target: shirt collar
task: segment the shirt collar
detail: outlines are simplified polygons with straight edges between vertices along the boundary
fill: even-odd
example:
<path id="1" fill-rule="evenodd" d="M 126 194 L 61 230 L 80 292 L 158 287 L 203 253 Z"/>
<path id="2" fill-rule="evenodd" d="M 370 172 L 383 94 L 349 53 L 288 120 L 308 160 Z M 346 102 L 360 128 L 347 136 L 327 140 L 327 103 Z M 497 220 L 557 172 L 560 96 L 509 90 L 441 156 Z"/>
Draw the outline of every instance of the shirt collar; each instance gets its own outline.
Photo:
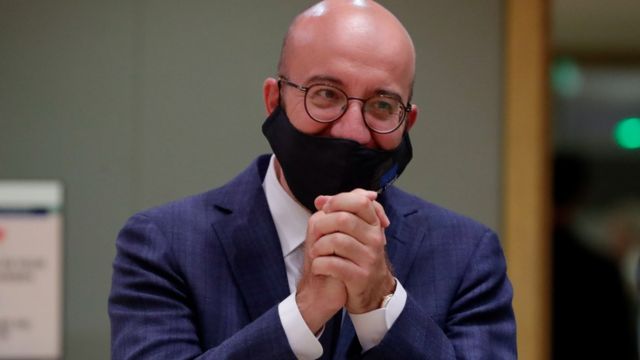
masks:
<path id="1" fill-rule="evenodd" d="M 284 189 L 278 180 L 275 169 L 275 155 L 272 154 L 268 168 L 263 181 L 263 187 L 271 215 L 273 219 L 281 245 L 283 256 L 287 256 L 289 254 L 304 242 L 306 235 L 307 222 L 310 216 L 310 212 L 289 195 Z"/>

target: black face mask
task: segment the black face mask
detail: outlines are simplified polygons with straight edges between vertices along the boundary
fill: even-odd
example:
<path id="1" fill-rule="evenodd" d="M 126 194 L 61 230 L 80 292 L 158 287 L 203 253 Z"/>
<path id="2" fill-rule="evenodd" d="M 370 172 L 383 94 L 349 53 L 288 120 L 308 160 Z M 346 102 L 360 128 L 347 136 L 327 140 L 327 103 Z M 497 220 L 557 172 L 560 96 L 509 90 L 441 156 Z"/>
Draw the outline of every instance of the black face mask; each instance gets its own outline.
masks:
<path id="1" fill-rule="evenodd" d="M 314 199 L 320 195 L 332 195 L 353 190 L 357 188 L 381 192 L 393 183 L 402 172 L 412 157 L 412 148 L 407 131 L 403 136 L 401 144 L 395 149 L 388 151 L 368 148 L 352 140 L 308 135 L 296 129 L 290 122 L 284 110 L 279 105 L 263 124 L 262 130 L 282 168 L 285 178 L 290 189 L 299 202 L 311 211 L 315 213 Z"/>

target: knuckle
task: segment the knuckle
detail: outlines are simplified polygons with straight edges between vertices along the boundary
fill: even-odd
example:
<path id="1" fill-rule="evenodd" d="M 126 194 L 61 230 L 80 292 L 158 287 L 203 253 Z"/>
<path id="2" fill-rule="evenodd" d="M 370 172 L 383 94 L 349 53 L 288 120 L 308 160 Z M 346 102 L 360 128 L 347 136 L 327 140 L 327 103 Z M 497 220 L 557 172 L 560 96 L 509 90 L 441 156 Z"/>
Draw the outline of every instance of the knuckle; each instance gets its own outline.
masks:
<path id="1" fill-rule="evenodd" d="M 371 202 L 366 197 L 362 196 L 358 196 L 355 201 L 356 205 L 360 208 L 363 208 L 368 207 Z"/>
<path id="2" fill-rule="evenodd" d="M 315 212 L 317 213 L 313 213 L 309 218 L 307 222 L 308 225 L 310 226 L 314 224 L 318 221 L 321 216 L 321 212 Z"/>
<path id="3" fill-rule="evenodd" d="M 311 247 L 305 247 L 307 253 L 310 258 L 316 258 L 318 253 L 317 246 L 318 245 L 315 245 Z"/>
<path id="4" fill-rule="evenodd" d="M 371 272 L 368 268 L 360 268 L 357 272 L 358 277 L 362 279 L 366 279 L 370 278 Z"/>
<path id="5" fill-rule="evenodd" d="M 374 252 L 369 250 L 365 251 L 365 255 L 361 260 L 365 268 L 369 269 L 370 268 L 374 266 L 376 262 L 376 257 Z"/>
<path id="6" fill-rule="evenodd" d="M 316 226 L 316 220 L 314 217 L 315 214 L 308 219 L 307 224 L 307 233 L 312 233 Z"/>
<path id="7" fill-rule="evenodd" d="M 335 233 L 333 234 L 334 238 L 334 242 L 336 245 L 344 247 L 347 244 L 348 240 L 347 235 L 346 235 L 342 233 Z"/>
<path id="8" fill-rule="evenodd" d="M 358 280 L 356 275 L 352 272 L 348 271 L 347 273 L 346 271 L 343 277 L 345 282 L 353 282 Z"/>
<path id="9" fill-rule="evenodd" d="M 322 270 L 323 270 L 325 274 L 336 274 L 339 269 L 336 264 L 336 262 L 334 259 L 330 259 L 326 258 L 328 259 L 322 259 Z"/>
<path id="10" fill-rule="evenodd" d="M 337 224 L 342 228 L 342 227 L 346 227 L 350 225 L 351 221 L 351 217 L 348 213 L 344 212 L 341 212 L 337 214 L 336 219 Z"/>
<path id="11" fill-rule="evenodd" d="M 322 214 L 318 212 L 311 215 L 307 222 L 307 237 L 314 238 L 314 239 L 320 236 L 319 223 Z"/>
<path id="12" fill-rule="evenodd" d="M 379 249 L 384 248 L 385 244 L 385 237 L 383 232 L 381 231 L 376 231 L 371 235 L 370 239 L 371 241 L 371 245 L 377 249 Z"/>
<path id="13" fill-rule="evenodd" d="M 324 259 L 320 258 L 317 258 L 312 261 L 311 266 L 311 272 L 314 274 L 322 273 L 325 269 L 326 267 Z"/>
<path id="14" fill-rule="evenodd" d="M 375 213 L 375 207 L 372 202 L 372 201 L 363 196 L 364 197 L 359 197 L 356 202 L 357 207 L 360 211 L 364 211 L 368 213 Z"/>

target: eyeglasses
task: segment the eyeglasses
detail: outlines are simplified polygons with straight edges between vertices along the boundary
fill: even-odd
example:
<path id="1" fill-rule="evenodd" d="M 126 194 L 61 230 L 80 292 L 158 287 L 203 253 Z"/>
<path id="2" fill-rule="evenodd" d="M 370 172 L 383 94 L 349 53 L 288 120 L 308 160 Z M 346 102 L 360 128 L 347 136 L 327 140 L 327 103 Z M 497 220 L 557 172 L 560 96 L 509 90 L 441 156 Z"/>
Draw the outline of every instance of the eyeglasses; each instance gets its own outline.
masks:
<path id="1" fill-rule="evenodd" d="M 304 103 L 307 114 L 314 120 L 321 123 L 330 123 L 341 118 L 347 110 L 349 101 L 354 100 L 362 102 L 361 112 L 366 125 L 371 131 L 381 134 L 391 133 L 400 127 L 404 121 L 411 108 L 410 102 L 404 105 L 400 99 L 393 95 L 379 94 L 366 99 L 350 97 L 341 89 L 331 85 L 319 83 L 313 84 L 308 87 L 296 84 L 281 76 L 278 81 L 279 88 L 283 83 L 304 92 Z"/>

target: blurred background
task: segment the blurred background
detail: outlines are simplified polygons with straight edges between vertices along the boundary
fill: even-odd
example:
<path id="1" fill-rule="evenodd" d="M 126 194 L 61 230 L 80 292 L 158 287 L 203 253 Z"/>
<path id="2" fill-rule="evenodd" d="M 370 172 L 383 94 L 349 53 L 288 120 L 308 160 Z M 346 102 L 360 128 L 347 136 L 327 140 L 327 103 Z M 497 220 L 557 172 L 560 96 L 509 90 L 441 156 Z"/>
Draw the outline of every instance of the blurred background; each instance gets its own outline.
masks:
<path id="1" fill-rule="evenodd" d="M 265 77 L 274 76 L 282 38 L 292 17 L 314 1 L 262 0 L 258 2 L 170 1 L 38 1 L 0 0 L 0 179 L 56 179 L 64 184 L 63 358 L 68 359 L 109 359 L 109 328 L 107 304 L 117 232 L 129 216 L 142 209 L 222 185 L 249 164 L 254 157 L 270 150 L 259 129 L 266 116 L 260 90 Z M 638 254 L 638 150 L 633 147 L 635 120 L 621 121 L 639 117 L 639 2 L 633 1 L 555 0 L 550 3 L 551 26 L 549 86 L 553 89 L 551 107 L 553 150 L 577 160 L 585 174 L 585 188 L 572 197 L 569 226 L 583 245 L 603 259 L 624 290 L 623 301 L 633 313 L 635 300 L 632 276 Z M 406 26 L 414 40 L 418 57 L 414 102 L 422 109 L 412 133 L 415 156 L 398 185 L 424 198 L 474 218 L 501 232 L 503 224 L 502 152 L 503 140 L 505 2 L 501 1 L 382 1 Z M 569 255 L 554 262 L 556 271 L 583 268 Z M 574 339 L 572 329 L 564 334 L 554 321 L 553 339 Z M 633 343 L 637 321 L 627 318 L 630 330 L 624 333 Z M 594 326 L 584 317 L 564 322 L 573 325 Z M 590 285 L 586 298 L 601 292 Z"/>
<path id="2" fill-rule="evenodd" d="M 640 1 L 552 0 L 551 109 L 554 160 L 553 279 L 553 353 L 555 359 L 582 358 L 638 359 L 638 317 L 637 267 L 640 254 Z"/>

